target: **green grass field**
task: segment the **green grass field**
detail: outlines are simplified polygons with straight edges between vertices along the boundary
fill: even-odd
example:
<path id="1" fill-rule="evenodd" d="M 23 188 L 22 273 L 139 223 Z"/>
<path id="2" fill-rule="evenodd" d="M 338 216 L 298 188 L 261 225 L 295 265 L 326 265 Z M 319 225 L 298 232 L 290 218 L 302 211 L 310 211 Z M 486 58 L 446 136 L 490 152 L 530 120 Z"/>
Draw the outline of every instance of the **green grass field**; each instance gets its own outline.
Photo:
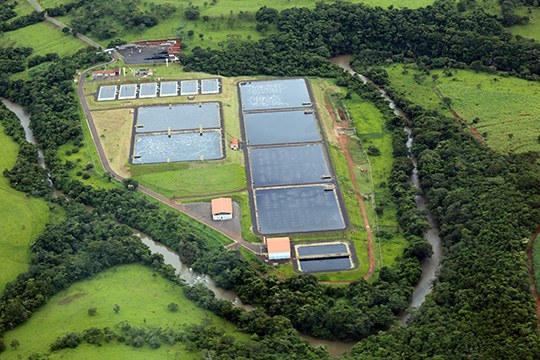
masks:
<path id="1" fill-rule="evenodd" d="M 404 74 L 402 65 L 396 65 L 386 68 L 393 86 L 404 93 L 409 99 L 427 108 L 440 110 L 447 115 L 451 114 L 436 93 L 434 89 L 439 89 L 443 97 L 452 99 L 451 107 L 470 125 L 476 128 L 490 147 L 497 151 L 506 152 L 517 152 L 536 151 L 540 150 L 540 143 L 538 139 L 540 132 L 540 83 L 514 78 L 462 70 L 453 70 L 454 75 L 450 77 L 444 75 L 441 70 L 431 71 L 431 75 L 415 75 L 417 71 L 411 68 Z M 435 81 L 433 76 L 437 77 Z"/>
<path id="2" fill-rule="evenodd" d="M 344 101 L 356 129 L 356 138 L 350 139 L 349 150 L 357 167 L 355 173 L 361 193 L 368 197 L 364 202 L 367 207 L 368 216 L 372 229 L 393 233 L 393 238 L 384 241 L 374 236 L 374 250 L 378 266 L 391 265 L 397 256 L 401 254 L 406 243 L 398 228 L 397 221 L 397 207 L 387 185 L 393 164 L 393 154 L 392 135 L 386 127 L 381 113 L 372 103 L 353 94 L 351 99 Z M 376 146 L 382 153 L 378 156 L 367 156 L 366 149 L 371 145 Z M 376 207 L 383 211 L 379 214 L 375 213 Z"/>
<path id="3" fill-rule="evenodd" d="M 175 171 L 177 170 L 165 171 L 149 172 L 143 175 L 134 177 L 142 184 L 150 186 L 162 194 L 170 198 L 178 198 L 183 196 L 212 194 L 216 193 L 237 191 L 246 187 L 245 168 L 239 164 L 234 163 L 224 164 L 212 164 L 212 162 L 206 162 L 200 165 L 197 163 L 189 164 L 185 164 L 185 171 Z"/>
<path id="4" fill-rule="evenodd" d="M 525 25 L 514 26 L 510 28 L 511 32 L 515 35 L 519 35 L 523 37 L 535 39 L 536 41 L 540 41 L 540 8 L 536 7 L 537 8 L 531 7 L 530 13 L 527 7 L 520 7 L 516 10 L 516 14 L 522 16 L 529 16 L 529 23 Z"/>
<path id="5" fill-rule="evenodd" d="M 79 282 L 51 298 L 46 305 L 36 312 L 27 323 L 5 334 L 4 341 L 9 345 L 13 339 L 18 339 L 21 345 L 17 350 L 8 349 L 3 355 L 6 359 L 21 357 L 25 358 L 36 352 L 44 354 L 48 352 L 50 344 L 58 337 L 71 331 L 81 331 L 90 327 L 113 327 L 125 319 L 134 326 L 143 327 L 159 326 L 163 328 L 169 327 L 178 329 L 187 324 L 198 324 L 204 321 L 210 321 L 212 325 L 222 329 L 239 339 L 247 339 L 247 335 L 236 331 L 234 325 L 198 307 L 184 296 L 181 287 L 159 276 L 154 276 L 152 269 L 136 264 L 117 267 L 101 273 L 91 279 Z M 100 356 L 110 359 L 122 358 L 151 359 L 181 358 L 185 359 L 200 358 L 186 351 L 182 345 L 162 345 L 159 350 L 153 350 L 147 344 L 138 349 L 115 343 L 110 345 L 106 344 L 100 347 L 86 345 L 74 350 L 66 350 L 55 354 L 50 358 L 79 359 L 91 359 Z M 174 302 L 178 305 L 178 312 L 169 312 L 167 305 Z M 87 312 L 92 306 L 98 310 L 96 316 L 89 316 Z M 115 303 L 121 307 L 117 315 L 113 310 Z"/>
<path id="6" fill-rule="evenodd" d="M 43 22 L 25 27 L 17 30 L 4 33 L 0 35 L 0 46 L 25 46 L 34 48 L 33 55 L 44 55 L 48 53 L 56 53 L 60 55 L 66 55 L 74 53 L 80 49 L 87 46 L 84 42 L 70 35 L 65 34 L 57 27 L 47 22 Z"/>
<path id="7" fill-rule="evenodd" d="M 17 14 L 16 18 L 15 19 L 29 14 L 36 10 L 35 9 L 28 0 L 25 1 L 19 0 L 18 1 L 12 0 L 7 1 L 12 3 L 16 1 L 17 4 L 14 10 Z"/>
<path id="8" fill-rule="evenodd" d="M 7 282 L 14 280 L 18 275 L 28 269 L 30 258 L 30 245 L 44 229 L 49 217 L 49 209 L 46 202 L 39 199 L 28 197 L 23 193 L 16 191 L 10 187 L 7 179 L 1 175 L 4 169 L 11 169 L 14 165 L 18 154 L 19 146 L 9 137 L 5 134 L 2 126 L 0 125 L 0 232 L 0 293 L 2 292 Z"/>

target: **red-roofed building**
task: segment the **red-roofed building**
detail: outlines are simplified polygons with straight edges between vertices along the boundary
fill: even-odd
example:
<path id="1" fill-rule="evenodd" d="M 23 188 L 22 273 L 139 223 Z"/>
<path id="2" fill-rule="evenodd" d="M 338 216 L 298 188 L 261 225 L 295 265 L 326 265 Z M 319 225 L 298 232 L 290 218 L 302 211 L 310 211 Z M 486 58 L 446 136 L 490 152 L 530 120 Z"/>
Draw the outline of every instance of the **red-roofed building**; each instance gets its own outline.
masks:
<path id="1" fill-rule="evenodd" d="M 288 237 L 281 237 L 277 238 L 268 238 L 266 239 L 268 255 L 269 259 L 271 260 L 290 259 L 291 255 L 290 240 Z"/>
<path id="2" fill-rule="evenodd" d="M 119 76 L 120 74 L 120 68 L 114 68 L 116 69 L 105 70 L 93 71 L 92 73 L 92 77 L 93 79 L 105 77 L 112 77 Z"/>
<path id="3" fill-rule="evenodd" d="M 228 220 L 232 219 L 233 215 L 233 207 L 231 198 L 218 198 L 211 201 L 211 208 L 212 216 L 213 220 Z"/>

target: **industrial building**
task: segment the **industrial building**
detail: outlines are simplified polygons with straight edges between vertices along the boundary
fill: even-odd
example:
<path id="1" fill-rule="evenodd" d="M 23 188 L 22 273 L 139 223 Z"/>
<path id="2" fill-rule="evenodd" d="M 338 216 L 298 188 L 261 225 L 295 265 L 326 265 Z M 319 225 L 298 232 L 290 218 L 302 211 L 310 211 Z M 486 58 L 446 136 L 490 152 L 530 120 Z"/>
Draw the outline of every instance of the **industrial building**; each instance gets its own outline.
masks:
<path id="1" fill-rule="evenodd" d="M 268 256 L 270 260 L 275 260 L 290 259 L 291 255 L 290 241 L 289 237 L 279 237 L 277 238 L 267 238 L 266 241 L 267 246 Z"/>
<path id="2" fill-rule="evenodd" d="M 231 198 L 216 198 L 211 201 L 211 208 L 212 216 L 213 220 L 218 220 L 216 221 L 224 220 L 228 220 L 232 219 L 233 215 L 233 207 Z"/>

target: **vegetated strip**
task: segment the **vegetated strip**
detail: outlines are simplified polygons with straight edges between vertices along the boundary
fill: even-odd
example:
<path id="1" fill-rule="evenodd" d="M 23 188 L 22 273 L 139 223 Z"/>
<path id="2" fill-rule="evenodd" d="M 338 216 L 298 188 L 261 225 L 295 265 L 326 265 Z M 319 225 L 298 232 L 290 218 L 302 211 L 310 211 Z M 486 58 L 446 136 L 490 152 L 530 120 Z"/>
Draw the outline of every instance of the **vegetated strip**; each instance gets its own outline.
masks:
<path id="1" fill-rule="evenodd" d="M 349 172 L 355 193 L 361 209 L 362 217 L 365 229 L 367 234 L 368 246 L 369 265 L 368 272 L 364 275 L 364 279 L 369 280 L 375 271 L 375 263 L 372 240 L 372 233 L 362 196 L 359 190 L 354 171 L 354 164 L 350 153 L 347 146 L 348 140 L 347 135 L 339 134 L 336 129 L 337 125 L 337 121 L 336 116 L 327 94 L 325 97 L 326 107 L 331 117 L 334 131 L 339 142 L 342 150 L 346 158 Z"/>

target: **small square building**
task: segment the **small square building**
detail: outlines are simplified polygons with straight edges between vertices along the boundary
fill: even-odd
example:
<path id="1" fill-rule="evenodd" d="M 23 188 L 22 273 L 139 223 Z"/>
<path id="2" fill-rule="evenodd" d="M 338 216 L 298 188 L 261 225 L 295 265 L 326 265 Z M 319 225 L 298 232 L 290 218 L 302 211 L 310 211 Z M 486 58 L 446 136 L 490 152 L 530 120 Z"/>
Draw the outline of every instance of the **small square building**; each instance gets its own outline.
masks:
<path id="1" fill-rule="evenodd" d="M 267 238 L 266 240 L 267 246 L 268 256 L 270 260 L 275 260 L 290 259 L 291 255 L 290 241 L 289 237 L 279 237 L 277 238 Z"/>
<path id="2" fill-rule="evenodd" d="M 233 215 L 233 207 L 231 198 L 218 198 L 211 201 L 211 208 L 212 216 L 213 220 L 219 221 L 224 220 L 228 220 L 232 219 Z"/>

